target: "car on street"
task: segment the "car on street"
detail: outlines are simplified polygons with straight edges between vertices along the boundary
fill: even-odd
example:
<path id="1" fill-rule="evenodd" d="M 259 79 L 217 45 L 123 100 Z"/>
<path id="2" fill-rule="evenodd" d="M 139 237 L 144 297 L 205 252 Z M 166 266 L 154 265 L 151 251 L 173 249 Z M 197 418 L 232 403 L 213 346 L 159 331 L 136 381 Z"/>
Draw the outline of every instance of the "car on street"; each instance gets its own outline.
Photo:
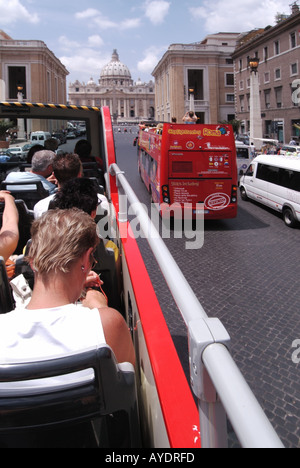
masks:
<path id="1" fill-rule="evenodd" d="M 281 156 L 282 155 L 286 155 L 288 154 L 295 155 L 300 154 L 300 146 L 283 145 L 280 151 Z"/>
<path id="2" fill-rule="evenodd" d="M 8 153 L 15 156 L 18 156 L 20 160 L 24 161 L 26 158 L 26 153 L 24 153 L 22 147 L 11 147 L 8 149 Z"/>
<path id="3" fill-rule="evenodd" d="M 76 139 L 77 137 L 76 133 L 74 132 L 76 131 L 69 131 L 67 135 L 67 139 Z"/>

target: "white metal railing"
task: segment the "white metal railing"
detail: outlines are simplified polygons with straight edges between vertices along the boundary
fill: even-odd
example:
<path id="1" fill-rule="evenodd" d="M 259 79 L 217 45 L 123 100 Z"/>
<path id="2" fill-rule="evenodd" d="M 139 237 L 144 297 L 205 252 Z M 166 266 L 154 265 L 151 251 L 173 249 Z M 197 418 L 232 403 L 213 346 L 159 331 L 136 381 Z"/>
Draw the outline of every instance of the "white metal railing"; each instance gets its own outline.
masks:
<path id="1" fill-rule="evenodd" d="M 187 326 L 189 338 L 191 384 L 198 401 L 202 444 L 203 448 L 219 448 L 228 446 L 226 413 L 243 448 L 285 448 L 234 361 L 230 353 L 230 337 L 219 319 L 209 318 L 194 293 L 149 217 L 147 213 L 133 191 L 124 174 L 116 164 L 112 164 L 109 170 L 111 175 L 116 176 L 119 193 L 119 222 L 127 222 L 127 205 L 129 201 L 131 212 L 135 215 L 164 276 L 167 284 Z"/>

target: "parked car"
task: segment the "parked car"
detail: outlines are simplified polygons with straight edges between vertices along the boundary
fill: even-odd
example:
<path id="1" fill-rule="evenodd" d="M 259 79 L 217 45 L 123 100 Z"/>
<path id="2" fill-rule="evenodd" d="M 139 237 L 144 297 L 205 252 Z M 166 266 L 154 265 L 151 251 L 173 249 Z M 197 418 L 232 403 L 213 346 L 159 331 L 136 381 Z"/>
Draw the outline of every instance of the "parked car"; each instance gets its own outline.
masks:
<path id="1" fill-rule="evenodd" d="M 75 132 L 76 131 L 69 131 L 67 135 L 67 139 L 73 139 L 77 138 L 77 136 Z"/>
<path id="2" fill-rule="evenodd" d="M 67 138 L 65 134 L 61 132 L 55 132 L 52 134 L 52 138 L 56 138 L 59 141 L 59 145 L 64 144 L 67 142 Z"/>
<path id="3" fill-rule="evenodd" d="M 5 163 L 9 161 L 10 157 L 10 155 L 5 152 L 0 152 L 0 163 Z"/>
<path id="4" fill-rule="evenodd" d="M 298 146 L 283 145 L 280 151 L 281 156 L 282 155 L 290 154 L 297 155 L 295 154 L 300 153 L 300 147 Z"/>
<path id="5" fill-rule="evenodd" d="M 11 147 L 8 149 L 8 153 L 11 155 L 18 156 L 21 161 L 23 161 L 25 160 L 27 155 L 23 151 L 22 147 Z"/>

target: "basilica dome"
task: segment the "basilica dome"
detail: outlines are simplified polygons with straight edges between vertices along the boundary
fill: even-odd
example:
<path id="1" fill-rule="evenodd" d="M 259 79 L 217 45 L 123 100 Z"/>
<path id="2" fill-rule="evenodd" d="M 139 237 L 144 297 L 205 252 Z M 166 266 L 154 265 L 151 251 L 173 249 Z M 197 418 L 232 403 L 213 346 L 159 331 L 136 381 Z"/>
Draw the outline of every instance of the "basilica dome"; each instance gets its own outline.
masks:
<path id="1" fill-rule="evenodd" d="M 111 61 L 102 69 L 100 76 L 100 80 L 131 80 L 131 74 L 127 66 L 124 64 L 119 60 L 119 56 L 116 49 L 113 52 Z"/>

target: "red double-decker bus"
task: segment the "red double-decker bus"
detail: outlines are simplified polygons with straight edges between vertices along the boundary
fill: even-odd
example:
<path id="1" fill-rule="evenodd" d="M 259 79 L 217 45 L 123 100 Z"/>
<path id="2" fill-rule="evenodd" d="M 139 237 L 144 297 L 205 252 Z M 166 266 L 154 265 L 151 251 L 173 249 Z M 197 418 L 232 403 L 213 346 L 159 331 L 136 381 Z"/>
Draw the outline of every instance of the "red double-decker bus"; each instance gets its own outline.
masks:
<path id="1" fill-rule="evenodd" d="M 141 128 L 138 141 L 138 166 L 141 177 L 150 193 L 153 201 L 159 205 L 161 214 L 169 210 L 176 211 L 174 205 L 186 208 L 190 207 L 193 216 L 197 215 L 200 205 L 206 219 L 214 219 L 235 218 L 237 214 L 237 190 L 238 180 L 235 142 L 233 130 L 230 125 L 203 125 L 166 124 L 153 128 L 149 127 Z"/>

